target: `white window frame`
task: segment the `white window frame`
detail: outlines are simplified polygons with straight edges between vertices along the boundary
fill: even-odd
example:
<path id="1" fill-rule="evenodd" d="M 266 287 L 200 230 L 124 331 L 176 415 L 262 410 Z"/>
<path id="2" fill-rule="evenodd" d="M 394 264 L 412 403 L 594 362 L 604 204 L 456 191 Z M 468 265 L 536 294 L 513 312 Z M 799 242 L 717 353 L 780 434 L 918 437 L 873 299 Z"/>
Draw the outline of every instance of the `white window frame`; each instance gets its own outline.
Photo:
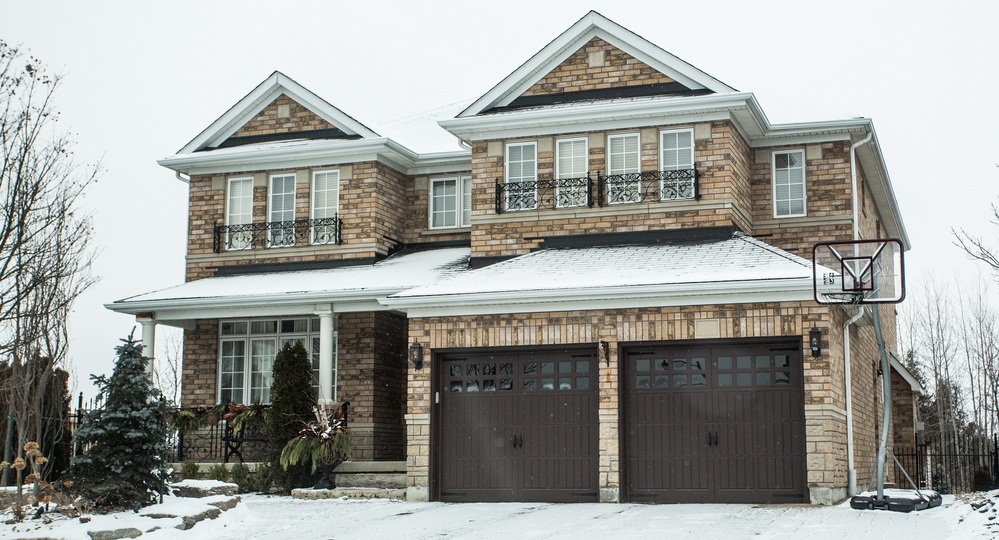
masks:
<path id="1" fill-rule="evenodd" d="M 690 170 L 694 169 L 696 161 L 694 131 L 692 128 L 684 128 L 680 129 L 667 129 L 659 131 L 659 171 Z M 665 143 L 665 139 L 667 135 L 679 134 L 680 133 L 685 133 L 689 134 L 690 140 L 690 157 L 689 164 L 679 164 L 679 158 L 677 165 L 670 166 L 666 164 L 666 155 L 667 149 Z M 671 198 L 666 198 L 665 195 L 667 191 L 664 179 L 660 183 L 660 200 L 674 200 Z"/>
<path id="2" fill-rule="evenodd" d="M 221 403 L 223 398 L 222 377 L 222 356 L 225 342 L 243 343 L 242 370 L 242 387 L 237 390 L 241 393 L 240 403 L 248 405 L 253 404 L 254 397 L 252 354 L 253 342 L 273 341 L 275 345 L 275 357 L 285 343 L 301 340 L 308 351 L 312 367 L 312 389 L 318 394 L 318 367 L 319 357 L 318 340 L 321 339 L 319 319 L 312 315 L 304 315 L 281 318 L 247 319 L 227 319 L 219 322 L 218 359 L 216 382 L 216 401 Z M 337 319 L 334 318 L 333 340 L 332 383 L 333 400 L 337 400 L 338 350 L 338 338 Z M 304 319 L 308 321 L 305 331 L 281 332 L 281 319 L 285 320 Z M 252 323 L 260 321 L 278 321 L 275 332 L 252 333 Z M 241 332 L 223 335 L 221 328 L 226 323 L 244 324 Z M 273 358 L 270 365 L 273 370 Z M 230 392 L 236 388 L 227 388 Z M 269 404 L 269 400 L 261 403 Z"/>
<path id="3" fill-rule="evenodd" d="M 340 180 L 340 172 L 338 169 L 313 171 L 310 189 L 310 220 L 334 217 L 338 217 L 339 210 Z M 327 175 L 327 187 L 326 192 L 335 191 L 336 194 L 333 208 L 333 216 L 327 215 L 317 216 L 317 191 L 316 186 L 317 178 L 321 175 Z M 320 237 L 325 238 L 336 232 L 328 226 L 323 226 L 319 227 L 313 226 L 310 229 L 310 243 L 314 244 L 323 245 L 331 244 L 333 242 L 316 242 Z M 331 175 L 333 179 L 332 182 L 336 187 L 332 190 L 329 188 Z M 331 207 L 326 206 L 323 213 L 328 214 Z"/>
<path id="4" fill-rule="evenodd" d="M 268 223 L 279 222 L 295 221 L 297 190 L 297 180 L 296 173 L 278 173 L 270 175 L 268 183 L 268 199 L 267 218 Z M 290 194 L 292 202 L 291 215 L 291 220 L 285 219 L 278 220 L 274 219 L 274 201 L 276 194 L 274 190 L 274 183 L 277 178 L 285 179 L 291 178 L 292 189 Z M 286 227 L 281 229 L 267 229 L 267 235 L 268 247 L 292 247 L 295 243 L 295 234 L 294 225 L 290 228 Z M 273 240 L 280 237 L 281 241 L 276 243 Z M 281 196 L 287 196 L 288 192 L 282 192 Z M 288 210 L 281 210 L 282 214 Z"/>
<path id="5" fill-rule="evenodd" d="M 522 141 L 509 143 L 505 144 L 504 171 L 504 175 L 505 183 L 509 188 L 509 184 L 513 183 L 528 182 L 534 182 L 537 186 L 538 174 L 538 162 L 537 141 Z M 511 180 L 510 173 L 510 168 L 511 160 L 510 159 L 511 149 L 515 147 L 531 147 L 533 154 L 533 174 L 530 176 L 521 175 L 518 180 Z M 510 198 L 508 189 L 505 204 L 506 211 L 514 211 L 533 210 L 538 207 L 538 194 L 535 186 L 534 195 L 534 204 L 515 208 L 510 208 Z M 522 159 L 520 162 L 527 161 Z"/>
<path id="6" fill-rule="evenodd" d="M 428 196 L 429 200 L 428 227 L 433 230 L 460 228 L 470 228 L 471 202 L 471 176 L 464 175 L 434 178 L 430 178 Z M 455 206 L 451 214 L 454 221 L 454 225 L 434 225 L 434 218 L 437 213 L 436 198 L 434 192 L 435 185 L 444 182 L 455 182 L 455 192 L 453 197 Z"/>
<path id="7" fill-rule="evenodd" d="M 628 133 L 612 134 L 607 136 L 606 155 L 607 175 L 610 176 L 641 173 L 641 134 L 638 132 Z M 625 162 L 622 167 L 614 168 L 614 155 L 612 152 L 612 141 L 619 139 L 628 139 L 635 138 L 636 142 L 636 165 L 632 171 Z M 634 200 L 622 200 L 612 203 L 611 188 L 613 186 L 608 186 L 607 193 L 607 200 L 608 204 L 628 204 L 641 202 L 641 178 L 625 186 L 618 187 L 621 189 L 627 189 L 632 192 Z M 626 156 L 627 152 L 619 155 Z"/>
<path id="8" fill-rule="evenodd" d="M 217 380 L 217 394 L 216 401 L 221 403 L 223 399 L 223 393 L 227 392 L 232 393 L 238 390 L 240 394 L 238 402 L 242 403 L 245 399 L 246 395 L 247 381 L 247 342 L 245 335 L 240 337 L 222 337 L 219 342 L 219 356 Z M 241 359 L 242 363 L 242 369 L 238 372 L 234 370 L 223 371 L 223 367 L 225 348 L 226 342 L 242 344 L 243 350 Z M 223 389 L 222 382 L 224 374 L 233 374 L 240 373 L 242 378 L 238 388 L 235 386 L 228 386 Z"/>
<path id="9" fill-rule="evenodd" d="M 556 139 L 555 144 L 555 176 L 557 180 L 588 177 L 589 173 L 589 153 L 588 138 L 584 137 L 579 137 L 575 138 Z M 582 142 L 583 171 L 576 171 L 574 167 L 571 171 L 564 171 L 561 166 L 562 156 L 562 144 L 568 144 L 575 148 L 575 144 Z M 573 204 L 562 204 L 561 189 L 556 183 L 555 195 L 556 203 L 556 208 L 582 207 L 587 205 L 587 192 L 588 186 L 580 188 L 576 187 L 568 188 L 567 200 L 578 198 L 581 194 L 581 200 Z M 571 159 L 578 158 L 574 154 Z"/>
<path id="10" fill-rule="evenodd" d="M 248 225 L 253 223 L 253 203 L 254 181 L 253 177 L 232 177 L 227 180 L 226 199 L 225 222 L 225 226 L 240 225 Z M 239 223 L 233 223 L 233 184 L 237 182 L 249 182 L 249 209 L 248 213 L 240 213 L 239 216 L 246 216 L 245 222 L 241 218 Z M 235 251 L 251 249 L 253 236 L 252 231 L 242 231 L 237 233 L 237 238 L 235 242 L 233 240 L 233 234 L 229 231 L 224 239 L 226 251 Z M 241 245 L 236 246 L 237 242 Z"/>
<path id="11" fill-rule="evenodd" d="M 787 150 L 773 151 L 771 157 L 771 177 L 773 218 L 786 218 L 805 217 L 807 214 L 807 166 L 804 149 L 789 149 Z M 778 214 L 777 162 L 777 155 L 797 154 L 800 156 L 801 182 L 801 196 L 800 200 L 802 209 L 801 213 L 796 213 Z M 790 209 L 790 202 L 798 199 L 791 199 L 789 195 L 788 200 Z M 788 186 L 791 185 L 789 180 Z"/>

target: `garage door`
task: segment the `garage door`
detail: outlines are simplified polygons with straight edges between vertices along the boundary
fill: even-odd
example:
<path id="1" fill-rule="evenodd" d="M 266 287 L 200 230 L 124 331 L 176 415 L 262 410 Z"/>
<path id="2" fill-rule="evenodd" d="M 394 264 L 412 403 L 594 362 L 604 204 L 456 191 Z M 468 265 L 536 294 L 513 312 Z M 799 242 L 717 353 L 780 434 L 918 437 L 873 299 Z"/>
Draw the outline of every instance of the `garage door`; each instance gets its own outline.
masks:
<path id="1" fill-rule="evenodd" d="M 626 495 L 631 502 L 806 502 L 803 384 L 800 342 L 680 347 L 661 345 L 627 347 L 623 353 L 626 382 Z"/>
<path id="2" fill-rule="evenodd" d="M 436 461 L 439 499 L 443 501 L 508 501 L 585 502 L 597 500 L 598 399 L 595 345 L 588 349 L 462 354 L 445 354 L 440 357 L 439 371 Z"/>

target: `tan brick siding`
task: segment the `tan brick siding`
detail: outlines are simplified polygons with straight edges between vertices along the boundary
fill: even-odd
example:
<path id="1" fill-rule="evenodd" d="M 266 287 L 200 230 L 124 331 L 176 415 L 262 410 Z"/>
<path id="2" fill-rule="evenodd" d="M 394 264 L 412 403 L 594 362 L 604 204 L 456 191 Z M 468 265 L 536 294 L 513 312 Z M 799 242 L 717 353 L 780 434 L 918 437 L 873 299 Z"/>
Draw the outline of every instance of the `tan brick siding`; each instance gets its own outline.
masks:
<path id="1" fill-rule="evenodd" d="M 672 79 L 599 38 L 594 38 L 583 46 L 526 91 L 523 95 L 527 96 L 640 85 L 673 82 Z M 597 67 L 589 67 L 589 53 L 600 51 L 604 52 L 604 64 Z"/>
<path id="2" fill-rule="evenodd" d="M 483 141 L 472 144 L 473 189 L 471 242 L 473 258 L 521 255 L 538 246 L 541 237 L 552 236 L 724 226 L 731 226 L 747 232 L 752 229 L 748 164 L 750 158 L 748 144 L 728 121 L 705 125 L 711 137 L 695 140 L 695 165 L 699 174 L 700 199 L 695 201 L 673 201 L 610 205 L 578 208 L 544 209 L 495 213 L 495 183 L 505 181 L 504 156 L 489 152 L 490 145 L 504 147 L 507 141 Z M 539 180 L 554 178 L 555 145 L 559 139 L 582 137 L 596 138 L 601 143 L 589 145 L 589 166 L 595 186 L 597 171 L 606 174 L 607 167 L 605 147 L 607 132 L 565 134 L 558 137 L 531 139 L 538 142 L 537 163 Z M 656 171 L 660 166 L 660 130 L 685 128 L 690 126 L 663 126 L 639 130 L 641 143 L 641 170 Z M 595 201 L 598 193 L 595 187 L 591 195 Z"/>
<path id="3" fill-rule="evenodd" d="M 425 366 L 430 366 L 434 349 L 520 346 L 609 342 L 611 357 L 600 367 L 600 474 L 601 488 L 617 488 L 620 459 L 618 447 L 618 385 L 617 344 L 627 342 L 684 340 L 694 339 L 694 320 L 707 318 L 720 319 L 721 338 L 745 338 L 783 336 L 796 336 L 802 338 L 803 352 L 809 486 L 816 488 L 842 488 L 846 485 L 845 397 L 843 374 L 842 326 L 847 318 L 840 307 L 820 306 L 814 302 L 677 307 L 596 311 L 554 312 L 468 317 L 436 317 L 410 319 L 410 341 L 415 339 L 424 346 Z M 876 437 L 871 417 L 876 392 L 867 354 L 856 352 L 871 350 L 871 337 L 868 332 L 855 331 L 853 365 L 854 404 L 860 415 L 855 421 L 859 477 L 867 478 L 871 471 L 870 442 Z M 408 484 L 413 487 L 428 487 L 429 431 L 418 420 L 430 413 L 432 368 L 419 371 L 410 370 L 407 412 L 414 421 L 409 430 Z M 822 330 L 822 355 L 813 358 L 807 345 L 808 333 L 813 326 Z"/>
<path id="4" fill-rule="evenodd" d="M 283 93 L 232 135 L 236 137 L 263 135 L 281 133 L 287 133 L 335 128 L 335 127 Z M 289 105 L 291 115 L 287 118 L 278 118 L 278 105 Z"/>
<path id="5" fill-rule="evenodd" d="M 184 330 L 183 347 L 182 381 L 181 404 L 186 407 L 211 406 L 215 404 L 217 400 L 219 321 L 215 319 L 202 319 L 197 321 L 194 330 Z"/>

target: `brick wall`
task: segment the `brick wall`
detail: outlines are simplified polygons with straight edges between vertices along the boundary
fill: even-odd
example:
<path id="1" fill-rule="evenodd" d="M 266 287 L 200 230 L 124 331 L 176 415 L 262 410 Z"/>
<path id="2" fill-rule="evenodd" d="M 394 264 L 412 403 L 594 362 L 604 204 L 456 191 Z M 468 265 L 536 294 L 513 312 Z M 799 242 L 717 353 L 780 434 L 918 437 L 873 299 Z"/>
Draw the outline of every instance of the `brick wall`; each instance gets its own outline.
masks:
<path id="1" fill-rule="evenodd" d="M 233 136 L 237 137 L 327 129 L 336 128 L 332 124 L 321 118 L 287 96 L 282 94 L 253 118 L 241 127 Z M 278 109 L 280 105 L 287 105 L 290 109 L 290 116 L 286 118 L 278 118 Z"/>
<path id="2" fill-rule="evenodd" d="M 184 330 L 183 348 L 182 383 L 181 404 L 186 407 L 209 406 L 216 404 L 217 398 L 217 381 L 218 343 L 219 321 L 215 319 L 203 319 L 196 321 L 195 330 Z"/>
<path id="3" fill-rule="evenodd" d="M 405 381 L 406 320 L 403 316 L 384 312 L 341 313 L 338 324 L 338 400 L 351 402 L 351 429 L 353 437 L 353 460 L 360 461 L 399 460 L 404 456 L 405 432 L 402 420 L 403 408 L 402 403 Z"/>
<path id="4" fill-rule="evenodd" d="M 570 208 L 511 211 L 497 214 L 495 210 L 495 183 L 504 181 L 504 154 L 506 141 L 482 141 L 474 143 L 472 152 L 473 190 L 471 243 L 473 257 L 489 257 L 519 255 L 537 247 L 540 237 L 551 236 L 722 226 L 732 226 L 744 231 L 751 230 L 750 186 L 748 180 L 749 146 L 728 121 L 695 126 L 695 165 L 699 173 L 700 199 L 695 201 L 671 201 Z M 606 171 L 605 145 L 607 132 L 590 132 L 529 139 L 537 142 L 538 178 L 549 179 L 554 177 L 554 150 L 557 138 L 588 137 L 589 167 L 594 179 L 597 171 Z M 659 170 L 659 127 L 640 129 L 642 171 Z M 598 197 L 595 188 L 592 198 Z"/>
<path id="5" fill-rule="evenodd" d="M 649 84 L 674 82 L 673 80 L 644 63 L 627 54 L 599 38 L 594 38 L 542 78 L 522 95 L 526 96 Z M 590 67 L 590 53 L 603 53 L 603 63 Z"/>
<path id="6" fill-rule="evenodd" d="M 596 311 L 552 312 L 468 317 L 435 317 L 410 319 L 409 336 L 423 344 L 425 365 L 430 366 L 434 349 L 590 343 L 606 340 L 610 345 L 610 358 L 600 366 L 600 486 L 603 490 L 619 488 L 618 384 L 617 343 L 622 342 L 683 340 L 696 338 L 693 321 L 700 319 L 719 319 L 720 338 L 744 338 L 800 335 L 804 346 L 803 362 L 809 487 L 816 490 L 846 489 L 846 454 L 842 342 L 841 330 L 846 315 L 837 307 L 829 308 L 809 302 L 790 303 L 676 307 Z M 431 368 L 409 372 L 407 413 L 408 429 L 408 486 L 423 490 L 429 486 L 429 416 L 432 391 Z M 808 333 L 813 326 L 823 330 L 823 348 L 820 357 L 812 357 L 807 348 Z M 873 394 L 873 381 L 860 382 L 861 375 L 854 373 L 855 401 L 867 401 Z M 857 420 L 855 430 L 862 440 L 874 438 L 873 425 Z M 860 469 L 858 476 L 871 473 L 868 467 Z M 863 365 L 865 361 L 855 357 L 853 363 Z"/>

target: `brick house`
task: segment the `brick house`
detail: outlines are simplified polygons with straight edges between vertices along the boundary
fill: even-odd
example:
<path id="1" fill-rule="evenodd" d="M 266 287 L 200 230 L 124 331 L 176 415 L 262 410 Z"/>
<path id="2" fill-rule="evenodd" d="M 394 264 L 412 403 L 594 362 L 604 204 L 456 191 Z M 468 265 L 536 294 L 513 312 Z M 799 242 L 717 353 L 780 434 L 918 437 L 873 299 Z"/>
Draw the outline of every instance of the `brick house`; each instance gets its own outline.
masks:
<path id="1" fill-rule="evenodd" d="M 846 497 L 855 480 L 871 476 L 880 421 L 878 355 L 869 316 L 813 301 L 811 246 L 821 241 L 893 237 L 909 244 L 870 119 L 770 124 L 753 94 L 737 91 L 595 12 L 590 12 L 458 115 L 438 122 L 465 149 L 421 154 L 369 128 L 277 71 L 161 165 L 175 171 L 190 189 L 186 284 L 109 303 L 108 308 L 136 316 L 150 345 L 158 323 L 184 328 L 182 405 L 267 401 L 273 353 L 288 340 L 300 340 L 312 351 L 316 396 L 325 402 L 351 401 L 356 465 L 404 462 L 408 499 L 454 501 L 833 502 Z M 914 431 L 913 397 L 920 386 L 897 360 L 893 362 L 895 441 L 905 443 Z M 890 350 L 895 350 L 895 311 L 889 304 L 880 308 Z M 813 353 L 808 342 L 811 329 L 821 332 L 821 348 Z"/>

